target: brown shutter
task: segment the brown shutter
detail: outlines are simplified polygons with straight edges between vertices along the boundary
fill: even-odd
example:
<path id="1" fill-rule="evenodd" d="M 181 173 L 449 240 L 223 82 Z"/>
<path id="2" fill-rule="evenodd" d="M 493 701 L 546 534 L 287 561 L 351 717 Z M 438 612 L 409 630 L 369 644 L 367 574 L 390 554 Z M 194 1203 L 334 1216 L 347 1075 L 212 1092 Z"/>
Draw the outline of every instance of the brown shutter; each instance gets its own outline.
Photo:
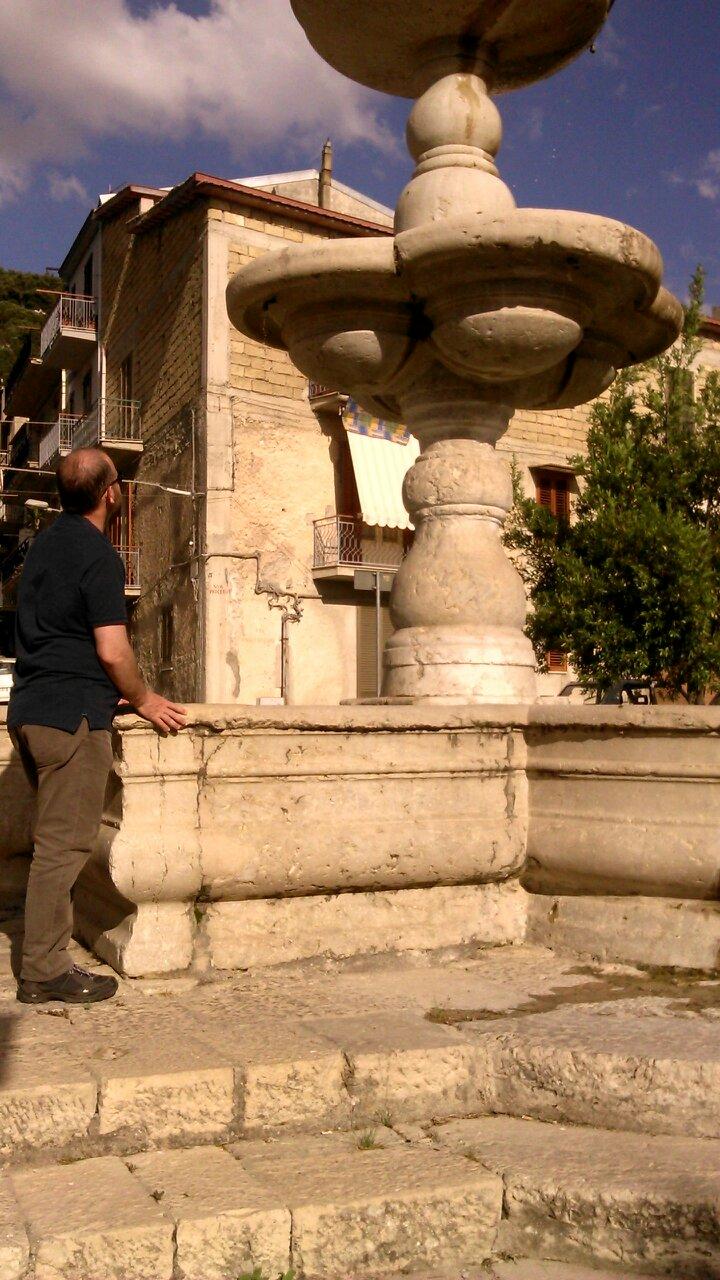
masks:
<path id="1" fill-rule="evenodd" d="M 375 608 L 374 601 L 357 605 L 356 610 L 357 624 L 356 628 L 357 644 L 357 657 L 356 661 L 357 677 L 357 698 L 373 697 L 377 696 L 376 675 L 376 635 Z M 381 612 L 382 644 L 386 643 L 392 632 L 388 605 L 382 605 Z"/>
<path id="2" fill-rule="evenodd" d="M 548 650 L 546 656 L 548 671 L 551 672 L 560 673 L 567 672 L 568 666 L 567 655 L 561 650 Z"/>
<path id="3" fill-rule="evenodd" d="M 558 520 L 568 520 L 570 516 L 570 501 L 569 478 L 567 473 L 548 469 L 535 471 L 536 500 L 539 505 L 549 510 Z"/>

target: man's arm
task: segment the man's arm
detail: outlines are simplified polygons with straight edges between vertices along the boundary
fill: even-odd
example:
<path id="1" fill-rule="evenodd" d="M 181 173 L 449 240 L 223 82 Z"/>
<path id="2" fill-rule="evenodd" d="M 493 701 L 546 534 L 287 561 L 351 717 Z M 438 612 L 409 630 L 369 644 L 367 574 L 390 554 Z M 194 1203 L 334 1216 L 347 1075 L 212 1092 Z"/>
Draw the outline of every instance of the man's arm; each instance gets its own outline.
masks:
<path id="1" fill-rule="evenodd" d="M 137 711 L 140 715 L 151 723 L 162 733 L 175 732 L 185 726 L 186 713 L 183 707 L 170 701 L 147 687 L 141 677 L 133 651 L 128 638 L 126 627 L 122 624 L 93 627 L 94 640 L 98 657 L 104 669 L 120 693 Z"/>

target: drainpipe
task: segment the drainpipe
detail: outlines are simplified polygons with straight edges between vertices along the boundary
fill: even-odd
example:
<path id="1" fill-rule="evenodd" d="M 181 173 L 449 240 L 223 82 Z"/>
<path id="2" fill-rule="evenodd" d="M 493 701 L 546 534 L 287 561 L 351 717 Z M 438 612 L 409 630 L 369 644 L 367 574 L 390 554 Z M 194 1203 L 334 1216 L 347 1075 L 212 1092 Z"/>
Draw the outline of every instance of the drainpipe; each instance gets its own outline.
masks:
<path id="1" fill-rule="evenodd" d="M 332 141 L 328 138 L 323 146 L 322 153 L 321 167 L 318 180 L 318 205 L 322 208 L 331 208 L 332 180 Z"/>
<path id="2" fill-rule="evenodd" d="M 290 623 L 299 622 L 302 616 L 303 608 L 297 595 L 287 596 L 284 600 L 276 595 L 268 599 L 269 608 L 277 608 L 281 610 L 281 680 L 280 684 L 281 698 L 284 705 L 288 705 L 290 701 L 290 657 L 288 628 Z"/>

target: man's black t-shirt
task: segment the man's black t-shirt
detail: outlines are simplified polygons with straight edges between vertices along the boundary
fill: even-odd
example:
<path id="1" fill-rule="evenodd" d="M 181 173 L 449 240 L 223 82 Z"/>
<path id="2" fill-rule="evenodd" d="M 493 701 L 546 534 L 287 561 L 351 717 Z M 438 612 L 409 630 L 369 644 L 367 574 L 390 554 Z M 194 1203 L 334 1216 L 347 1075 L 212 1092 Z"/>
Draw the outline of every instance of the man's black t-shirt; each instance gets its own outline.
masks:
<path id="1" fill-rule="evenodd" d="M 31 724 L 57 728 L 74 733 L 85 716 L 90 729 L 109 729 L 117 705 L 118 691 L 105 672 L 97 656 L 93 635 L 93 627 L 125 623 L 124 565 L 108 539 L 84 516 L 64 513 L 35 539 L 27 554 L 20 583 L 16 621 L 16 654 L 15 677 L 8 710 L 8 726 Z"/>

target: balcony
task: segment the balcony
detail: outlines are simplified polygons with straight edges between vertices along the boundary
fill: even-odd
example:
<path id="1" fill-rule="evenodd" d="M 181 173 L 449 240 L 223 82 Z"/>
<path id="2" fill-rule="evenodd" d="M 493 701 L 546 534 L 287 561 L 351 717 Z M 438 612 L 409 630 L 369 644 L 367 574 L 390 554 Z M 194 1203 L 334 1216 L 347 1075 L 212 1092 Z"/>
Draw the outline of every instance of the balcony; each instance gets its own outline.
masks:
<path id="1" fill-rule="evenodd" d="M 136 400 L 121 399 L 116 397 L 100 398 L 90 411 L 81 418 L 74 430 L 72 447 L 77 448 L 98 445 L 112 454 L 142 454 L 143 447 L 141 431 L 140 402 Z"/>
<path id="2" fill-rule="evenodd" d="M 312 381 L 308 382 L 308 402 L 313 409 L 327 410 L 340 413 L 348 402 L 348 395 L 337 391 L 317 382 Z"/>
<path id="3" fill-rule="evenodd" d="M 408 531 L 367 525 L 361 519 L 344 516 L 334 516 L 314 521 L 313 574 L 314 578 L 352 579 L 357 568 L 381 569 L 385 571 L 396 571 L 402 561 L 406 548 Z"/>
<path id="4" fill-rule="evenodd" d="M 40 431 L 47 427 L 48 423 L 35 423 L 27 421 L 22 424 L 9 443 L 7 467 L 11 472 L 13 468 L 37 468 L 39 464 L 39 453 Z"/>
<path id="5" fill-rule="evenodd" d="M 48 467 L 54 468 L 63 456 L 72 449 L 74 431 L 81 419 L 78 415 L 60 413 L 58 419 L 40 439 L 38 451 L 38 464 L 41 469 Z"/>
<path id="6" fill-rule="evenodd" d="M 97 338 L 97 307 L 95 298 L 71 293 L 61 293 L 41 332 L 40 341 L 40 356 L 45 366 L 60 369 L 80 369 L 85 363 Z"/>
<path id="7" fill-rule="evenodd" d="M 124 545 L 116 545 L 115 549 L 121 557 L 125 570 L 125 596 L 136 599 L 140 594 L 140 552 L 138 547 L 131 547 Z"/>

